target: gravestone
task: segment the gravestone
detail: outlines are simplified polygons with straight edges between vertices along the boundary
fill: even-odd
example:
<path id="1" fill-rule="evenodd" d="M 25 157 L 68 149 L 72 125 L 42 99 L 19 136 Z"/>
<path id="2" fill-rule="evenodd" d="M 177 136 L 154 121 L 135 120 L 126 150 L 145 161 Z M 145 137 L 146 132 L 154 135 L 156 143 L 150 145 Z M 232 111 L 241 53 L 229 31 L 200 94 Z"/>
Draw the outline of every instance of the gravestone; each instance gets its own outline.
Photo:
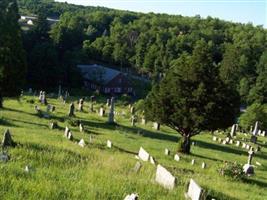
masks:
<path id="1" fill-rule="evenodd" d="M 225 145 L 227 144 L 227 141 L 225 140 L 223 140 L 222 144 Z"/>
<path id="2" fill-rule="evenodd" d="M 115 123 L 114 118 L 114 100 L 115 100 L 113 96 L 111 99 L 111 104 L 109 113 L 108 118 L 108 123 L 113 124 Z"/>
<path id="3" fill-rule="evenodd" d="M 155 160 L 151 155 L 150 157 L 150 163 L 154 165 L 156 164 Z"/>
<path id="4" fill-rule="evenodd" d="M 106 104 L 107 107 L 111 106 L 110 105 L 110 99 L 108 97 Z"/>
<path id="5" fill-rule="evenodd" d="M 213 136 L 213 141 L 217 141 L 217 137 L 215 136 Z"/>
<path id="6" fill-rule="evenodd" d="M 94 103 L 92 102 L 90 103 L 89 112 L 94 112 Z"/>
<path id="7" fill-rule="evenodd" d="M 249 150 L 250 149 L 250 145 L 248 144 L 246 144 L 246 149 Z"/>
<path id="8" fill-rule="evenodd" d="M 71 132 L 72 131 L 69 131 L 67 136 L 67 140 L 68 139 L 72 141 L 73 140 L 73 136 Z"/>
<path id="9" fill-rule="evenodd" d="M 41 103 L 47 105 L 47 103 L 46 94 L 44 90 L 42 93 L 41 99 Z"/>
<path id="10" fill-rule="evenodd" d="M 135 113 L 135 107 L 132 106 L 130 110 L 130 112 L 133 116 Z"/>
<path id="11" fill-rule="evenodd" d="M 135 126 L 135 124 L 137 120 L 137 119 L 136 115 L 132 115 L 131 120 L 131 125 L 134 126 Z"/>
<path id="12" fill-rule="evenodd" d="M 2 147 L 6 147 L 10 146 L 8 147 L 12 147 L 16 146 L 16 144 L 13 140 L 9 130 L 8 128 L 4 133 L 4 135 L 2 141 Z"/>
<path id="13" fill-rule="evenodd" d="M 51 110 L 51 105 L 49 103 L 47 106 L 47 112 L 50 112 Z"/>
<path id="14" fill-rule="evenodd" d="M 239 147 L 240 145 L 240 141 L 236 141 L 236 146 Z"/>
<path id="15" fill-rule="evenodd" d="M 55 106 L 51 106 L 51 112 L 54 112 L 56 108 Z"/>
<path id="16" fill-rule="evenodd" d="M 166 148 L 165 151 L 165 155 L 170 155 L 170 150 Z"/>
<path id="17" fill-rule="evenodd" d="M 81 139 L 78 144 L 79 146 L 84 147 L 85 147 L 86 143 L 85 143 L 84 139 Z"/>
<path id="18" fill-rule="evenodd" d="M 150 157 L 149 153 L 147 153 L 141 146 L 138 154 L 138 156 L 139 158 L 144 161 L 148 161 L 149 159 L 149 155 Z"/>
<path id="19" fill-rule="evenodd" d="M 202 162 L 202 167 L 201 165 L 202 169 L 204 169 L 206 168 L 206 163 L 204 162 Z"/>
<path id="20" fill-rule="evenodd" d="M 68 136 L 69 131 L 70 131 L 68 127 L 66 125 L 64 135 L 65 137 L 69 137 Z"/>
<path id="21" fill-rule="evenodd" d="M 257 136 L 256 135 L 252 135 L 250 139 L 251 142 L 255 144 L 256 144 L 257 140 Z"/>
<path id="22" fill-rule="evenodd" d="M 157 166 L 156 175 L 156 179 L 155 179 L 157 183 L 158 183 L 162 186 L 167 189 L 173 189 L 175 186 L 176 178 L 166 169 L 162 166 L 158 164 Z"/>
<path id="23" fill-rule="evenodd" d="M 235 135 L 236 136 L 237 125 L 236 124 L 232 125 L 232 126 L 230 134 L 230 135 L 232 139 Z"/>
<path id="24" fill-rule="evenodd" d="M 226 137 L 225 140 L 228 144 L 230 140 L 230 138 L 228 137 Z"/>
<path id="25" fill-rule="evenodd" d="M 180 156 L 177 154 L 175 154 L 174 159 L 176 161 L 180 161 Z"/>
<path id="26" fill-rule="evenodd" d="M 42 101 L 42 97 L 43 93 L 44 92 L 40 91 L 38 99 L 40 103 Z"/>
<path id="27" fill-rule="evenodd" d="M 242 143 L 242 148 L 246 148 L 246 143 Z"/>
<path id="28" fill-rule="evenodd" d="M 229 144 L 233 144 L 233 139 L 230 139 Z"/>
<path id="29" fill-rule="evenodd" d="M 130 194 L 132 195 L 128 195 L 123 199 L 126 200 L 138 200 L 139 197 L 138 194 Z"/>
<path id="30" fill-rule="evenodd" d="M 80 122 L 79 127 L 80 132 L 84 132 L 84 127 L 82 123 L 81 124 Z"/>
<path id="31" fill-rule="evenodd" d="M 5 152 L 1 152 L 3 153 L 0 153 L 0 161 L 2 162 L 6 162 L 10 159 L 9 155 Z"/>
<path id="32" fill-rule="evenodd" d="M 192 158 L 191 164 L 194 165 L 195 164 L 195 160 L 193 159 Z"/>
<path id="33" fill-rule="evenodd" d="M 78 109 L 81 113 L 83 110 L 84 98 L 82 98 L 79 100 Z"/>
<path id="34" fill-rule="evenodd" d="M 74 103 L 73 102 L 70 104 L 68 116 L 70 117 L 74 116 L 74 112 L 75 106 L 74 108 Z"/>
<path id="35" fill-rule="evenodd" d="M 262 134 L 263 137 L 266 137 L 266 131 L 263 131 Z"/>
<path id="36" fill-rule="evenodd" d="M 247 153 L 249 154 L 248 159 L 247 165 L 246 163 L 243 167 L 243 169 L 244 173 L 249 176 L 254 174 L 254 168 L 252 164 L 251 166 L 252 160 L 254 153 L 253 149 L 252 149 Z"/>
<path id="37" fill-rule="evenodd" d="M 156 122 L 153 123 L 153 128 L 158 131 L 160 130 L 160 124 Z"/>
<path id="38" fill-rule="evenodd" d="M 203 189 L 192 179 L 190 179 L 190 182 L 188 186 L 188 190 L 186 194 L 185 193 L 185 197 L 188 199 L 195 200 L 205 199 L 203 197 L 202 199 L 203 193 Z"/>
<path id="39" fill-rule="evenodd" d="M 258 121 L 256 121 L 254 129 L 252 135 L 256 136 L 258 132 Z"/>
<path id="40" fill-rule="evenodd" d="M 107 146 L 108 148 L 112 148 L 112 142 L 109 140 L 107 140 Z"/>
<path id="41" fill-rule="evenodd" d="M 142 166 L 141 162 L 137 161 L 135 165 L 133 170 L 135 173 L 139 172 Z"/>
<path id="42" fill-rule="evenodd" d="M 102 118 L 104 116 L 105 112 L 105 111 L 103 107 L 104 106 L 101 106 L 99 112 L 99 114 Z"/>
<path id="43" fill-rule="evenodd" d="M 55 122 L 50 122 L 49 127 L 51 128 L 49 129 L 53 129 L 57 128 L 57 123 Z"/>

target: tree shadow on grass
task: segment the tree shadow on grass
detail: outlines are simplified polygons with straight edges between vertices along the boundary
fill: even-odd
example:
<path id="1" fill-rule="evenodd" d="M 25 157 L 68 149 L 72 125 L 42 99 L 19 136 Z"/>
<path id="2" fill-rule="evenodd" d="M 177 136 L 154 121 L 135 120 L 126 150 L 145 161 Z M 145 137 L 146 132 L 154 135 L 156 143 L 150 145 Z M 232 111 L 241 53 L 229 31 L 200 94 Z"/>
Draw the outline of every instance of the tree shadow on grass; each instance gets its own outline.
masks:
<path id="1" fill-rule="evenodd" d="M 113 145 L 113 147 L 121 152 L 127 153 L 130 154 L 136 155 L 139 153 L 131 151 L 121 148 L 117 146 Z"/>
<path id="2" fill-rule="evenodd" d="M 22 120 L 14 119 L 11 120 L 14 121 L 28 124 L 37 126 L 48 127 L 48 125 L 46 125 L 38 123 L 31 122 Z"/>
<path id="3" fill-rule="evenodd" d="M 146 130 L 139 127 L 130 127 L 122 125 L 118 125 L 117 129 L 123 131 L 128 132 L 126 133 L 137 134 L 142 135 L 144 137 L 148 137 L 152 139 L 164 140 L 166 141 L 177 142 L 179 137 L 177 136 L 176 136 L 165 134 L 159 131 L 155 132 Z"/>
<path id="4" fill-rule="evenodd" d="M 253 179 L 249 179 L 245 178 L 243 181 L 246 183 L 251 184 L 255 184 L 260 187 L 267 188 L 267 182 L 263 182 L 258 180 Z"/>
<path id="5" fill-rule="evenodd" d="M 226 145 L 224 146 L 219 145 L 215 144 L 202 141 L 197 141 L 198 146 L 202 148 L 210 149 L 224 152 L 240 155 L 247 155 L 247 153 L 241 150 L 230 148 L 227 146 Z"/>
<path id="6" fill-rule="evenodd" d="M 3 110 L 14 112 L 16 112 L 30 115 L 35 116 L 36 114 L 28 112 L 26 112 L 24 111 L 11 108 L 8 108 L 4 107 Z"/>
<path id="7" fill-rule="evenodd" d="M 18 126 L 14 124 L 3 118 L 1 118 L 0 121 L 0 125 L 10 127 L 18 127 Z"/>
<path id="8" fill-rule="evenodd" d="M 225 162 L 223 160 L 209 157 L 197 154 L 193 153 L 190 154 L 190 155 L 204 159 L 213 160 L 211 161 L 215 161 L 218 162 L 216 161 L 221 162 Z"/>

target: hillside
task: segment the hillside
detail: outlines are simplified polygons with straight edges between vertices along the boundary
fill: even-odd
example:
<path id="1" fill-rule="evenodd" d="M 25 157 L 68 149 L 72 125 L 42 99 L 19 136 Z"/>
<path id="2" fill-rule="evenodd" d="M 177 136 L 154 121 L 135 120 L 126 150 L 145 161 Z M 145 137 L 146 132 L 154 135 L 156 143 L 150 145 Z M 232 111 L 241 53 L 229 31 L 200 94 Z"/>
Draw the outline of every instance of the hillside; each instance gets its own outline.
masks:
<path id="1" fill-rule="evenodd" d="M 67 116 L 70 100 L 77 101 L 78 97 L 73 97 L 64 105 L 60 99 L 48 98 L 48 103 L 56 106 L 55 113 L 49 113 L 51 119 L 39 118 L 34 109 L 34 105 L 39 105 L 42 111 L 46 111 L 46 107 L 40 104 L 37 97 L 29 96 L 23 96 L 19 101 L 15 99 L 5 99 L 4 108 L 1 112 L 0 130 L 2 134 L 8 127 L 14 139 L 18 144 L 15 148 L 8 148 L 10 159 L 7 163 L 0 162 L 0 195 L 1 199 L 123 199 L 126 195 L 134 192 L 138 193 L 141 199 L 151 200 L 160 199 L 184 199 L 184 194 L 188 181 L 192 178 L 215 199 L 264 199 L 267 195 L 266 189 L 267 185 L 267 161 L 266 138 L 260 136 L 257 141 L 262 147 L 260 152 L 257 152 L 251 163 L 255 166 L 255 175 L 242 181 L 235 180 L 228 177 L 220 176 L 217 171 L 219 166 L 225 161 L 236 162 L 243 164 L 247 162 L 247 150 L 233 145 L 225 145 L 212 141 L 211 133 L 204 133 L 192 138 L 195 143 L 189 156 L 180 155 L 182 159 L 178 162 L 172 159 L 176 151 L 178 138 L 176 133 L 164 126 L 158 132 L 152 129 L 152 122 L 142 126 L 139 121 L 135 128 L 130 125 L 130 112 L 127 104 L 118 100 L 115 105 L 115 112 L 120 113 L 125 112 L 125 116 L 115 115 L 117 126 L 107 124 L 107 116 L 101 117 L 96 113 L 87 112 L 89 108 L 89 100 L 85 101 L 85 112 L 75 112 L 76 116 L 71 119 Z M 139 172 L 134 172 L 134 167 L 137 161 L 135 155 L 141 146 L 146 150 L 162 165 L 168 169 L 178 180 L 174 190 L 169 191 L 154 182 L 156 167 L 148 162 L 142 162 L 142 166 Z M 71 123 L 78 119 L 82 121 L 85 126 L 85 133 L 80 133 L 78 126 L 70 126 Z M 69 141 L 64 135 L 64 129 L 68 124 L 74 137 L 74 141 Z M 97 102 L 94 107 L 95 111 L 105 103 L 105 99 L 97 96 Z M 52 130 L 47 127 L 51 120 L 57 121 L 60 128 Z M 82 137 L 87 144 L 83 149 L 75 141 L 79 141 Z M 114 143 L 111 149 L 106 147 L 106 140 L 110 140 Z M 237 138 L 246 140 L 250 137 L 239 133 Z M 164 148 L 170 149 L 172 155 L 168 156 L 164 155 Z M 206 170 L 201 168 L 202 161 L 207 164 Z M 222 138 L 227 137 L 222 134 L 216 134 Z M 195 159 L 195 164 L 191 165 L 191 159 Z M 25 166 L 29 166 L 29 172 L 25 171 Z M 255 165 L 256 161 L 262 164 L 262 166 Z M 92 139 L 89 145 L 90 134 Z"/>

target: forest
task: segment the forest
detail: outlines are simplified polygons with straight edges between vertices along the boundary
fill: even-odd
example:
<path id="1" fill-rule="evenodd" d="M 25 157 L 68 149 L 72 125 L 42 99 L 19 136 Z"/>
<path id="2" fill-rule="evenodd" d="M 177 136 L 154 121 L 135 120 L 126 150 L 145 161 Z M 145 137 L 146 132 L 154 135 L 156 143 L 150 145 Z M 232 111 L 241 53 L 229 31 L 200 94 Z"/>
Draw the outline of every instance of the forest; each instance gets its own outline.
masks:
<path id="1" fill-rule="evenodd" d="M 242 104 L 249 105 L 255 102 L 260 103 L 266 103 L 267 85 L 265 76 L 267 72 L 267 53 L 266 49 L 267 31 L 261 26 L 254 26 L 250 24 L 233 23 L 210 17 L 204 19 L 199 16 L 191 17 L 184 17 L 180 15 L 157 14 L 151 13 L 147 14 L 96 7 L 87 7 L 55 2 L 51 0 L 18 0 L 20 14 L 38 15 L 38 19 L 31 30 L 22 32 L 23 44 L 28 68 L 26 86 L 38 88 L 44 87 L 52 88 L 60 84 L 70 87 L 78 87 L 82 84 L 75 66 L 80 63 L 100 62 L 110 65 L 116 66 L 122 70 L 135 72 L 150 79 L 152 83 L 156 83 L 163 78 L 171 67 L 184 54 L 192 54 L 194 48 L 199 41 L 205 41 L 211 50 L 213 66 L 218 69 L 219 75 L 223 81 L 239 92 Z M 60 21 L 52 26 L 47 25 L 46 17 L 59 17 Z M 50 79 L 57 80 L 51 83 Z"/>

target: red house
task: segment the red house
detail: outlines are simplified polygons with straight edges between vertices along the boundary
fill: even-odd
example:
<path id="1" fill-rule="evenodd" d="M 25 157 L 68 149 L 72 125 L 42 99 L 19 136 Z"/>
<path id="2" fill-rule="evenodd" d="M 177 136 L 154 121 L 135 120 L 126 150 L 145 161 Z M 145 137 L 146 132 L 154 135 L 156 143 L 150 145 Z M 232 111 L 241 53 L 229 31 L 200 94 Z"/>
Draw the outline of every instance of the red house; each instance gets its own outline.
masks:
<path id="1" fill-rule="evenodd" d="M 79 68 L 84 80 L 84 83 L 85 87 L 91 90 L 98 90 L 103 93 L 108 94 L 128 94 L 133 92 L 133 89 L 131 83 L 130 85 L 130 80 L 127 75 L 117 70 L 116 70 L 99 65 L 93 64 L 95 65 L 77 65 L 78 69 Z"/>

